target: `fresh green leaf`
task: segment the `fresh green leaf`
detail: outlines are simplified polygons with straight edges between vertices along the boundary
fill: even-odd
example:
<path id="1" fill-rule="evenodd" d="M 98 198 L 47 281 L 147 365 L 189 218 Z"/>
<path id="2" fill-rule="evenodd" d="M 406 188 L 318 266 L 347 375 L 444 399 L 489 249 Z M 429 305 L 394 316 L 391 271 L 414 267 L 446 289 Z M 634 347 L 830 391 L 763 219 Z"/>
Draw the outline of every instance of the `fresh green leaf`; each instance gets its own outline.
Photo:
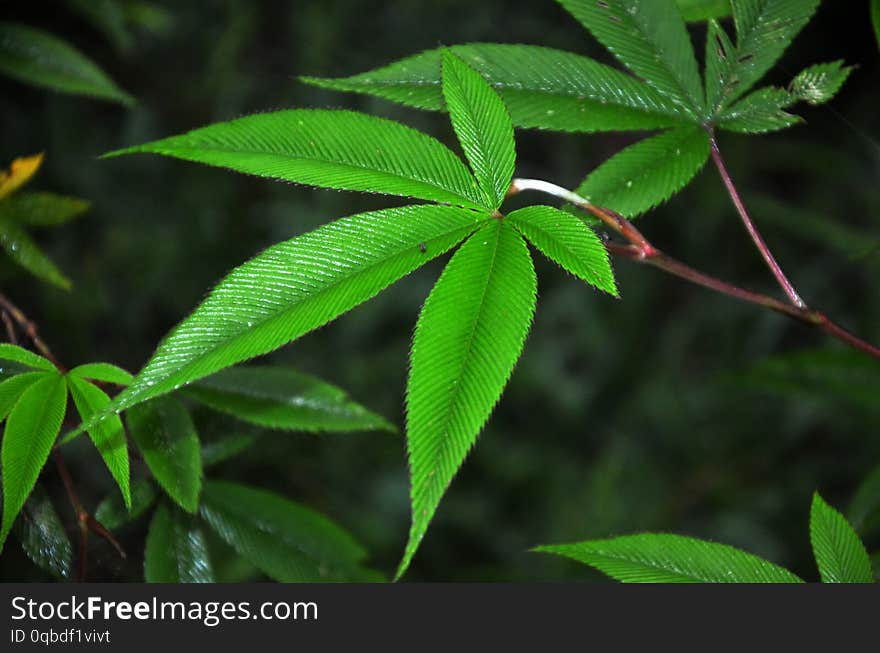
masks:
<path id="1" fill-rule="evenodd" d="M 871 0 L 871 20 L 875 36 L 879 47 L 880 45 L 880 0 Z"/>
<path id="2" fill-rule="evenodd" d="M 514 130 L 509 113 L 497 94 L 481 75 L 462 60 L 450 52 L 445 52 L 443 58 L 442 84 L 444 96 L 454 129 L 476 178 L 487 198 L 487 207 L 497 209 L 504 200 L 509 189 L 515 166 Z"/>
<path id="3" fill-rule="evenodd" d="M 842 59 L 837 61 L 810 66 L 798 74 L 791 83 L 790 92 L 799 99 L 813 105 L 823 104 L 835 96 L 852 71 L 853 67 L 845 67 Z"/>
<path id="4" fill-rule="evenodd" d="M 130 522 L 135 520 L 143 514 L 152 506 L 158 495 L 155 484 L 150 479 L 138 479 L 131 484 L 131 506 L 129 510 L 123 502 L 120 494 L 116 493 L 107 496 L 99 503 L 94 516 L 103 526 L 112 531 Z"/>
<path id="5" fill-rule="evenodd" d="M 699 126 L 690 126 L 668 131 L 641 141 L 624 149 L 606 161 L 587 176 L 575 192 L 596 205 L 610 208 L 627 217 L 634 217 L 660 204 L 682 188 L 702 169 L 709 157 L 709 135 Z"/>
<path id="6" fill-rule="evenodd" d="M 516 126 L 576 132 L 653 129 L 681 124 L 682 119 L 679 105 L 636 78 L 582 56 L 540 46 L 476 43 L 432 50 L 406 58 L 382 68 L 343 79 L 303 77 L 303 81 L 329 89 L 370 94 L 385 99 L 421 109 L 442 110 L 444 106 L 441 90 L 441 59 L 443 51 L 450 50 L 478 72 L 499 92 Z"/>
<path id="7" fill-rule="evenodd" d="M 743 133 L 763 133 L 780 130 L 802 122 L 802 118 L 782 110 L 798 100 L 787 90 L 774 87 L 765 87 L 750 94 L 724 111 L 718 118 L 718 124 L 721 128 L 731 131 Z"/>
<path id="8" fill-rule="evenodd" d="M 71 9 L 79 14 L 100 32 L 106 36 L 115 48 L 123 52 L 128 51 L 133 43 L 133 38 L 127 26 L 124 5 L 118 0 L 67 0 L 67 4 Z"/>
<path id="9" fill-rule="evenodd" d="M 77 217 L 88 211 L 90 205 L 88 201 L 77 198 L 64 196 L 46 192 L 17 193 L 0 203 L 0 220 L 20 223 L 25 225 L 42 227 L 59 225 Z"/>
<path id="10" fill-rule="evenodd" d="M 115 398 L 112 408 L 123 409 L 202 378 L 240 362 L 271 351 L 323 325 L 366 300 L 431 259 L 449 250 L 488 219 L 470 211 L 452 207 L 422 205 L 382 210 L 343 218 L 302 236 L 271 247 L 227 276 L 193 314 L 170 333 L 132 384 Z"/>
<path id="11" fill-rule="evenodd" d="M 861 532 L 871 515 L 880 511 L 880 464 L 864 479 L 858 488 L 852 498 L 847 511 L 847 518 L 855 530 Z"/>
<path id="12" fill-rule="evenodd" d="M 364 573 L 361 565 L 367 553 L 347 532 L 325 517 L 305 507 L 268 492 L 232 483 L 212 481 L 206 483 L 200 513 L 217 534 L 245 558 L 270 577 L 281 582 L 305 582 L 357 580 Z"/>
<path id="13" fill-rule="evenodd" d="M 96 422 L 89 430 L 90 437 L 101 455 L 118 486 L 126 506 L 131 508 L 131 496 L 129 482 L 129 459 L 127 442 L 123 425 L 118 415 L 111 415 L 104 420 Z M 82 421 L 86 422 L 94 415 L 104 411 L 111 402 L 107 394 L 87 381 L 74 375 L 67 375 L 67 383 L 73 400 Z"/>
<path id="14" fill-rule="evenodd" d="M 176 503 L 189 512 L 195 512 L 198 506 L 202 475 L 199 438 L 189 413 L 177 399 L 164 397 L 131 408 L 127 413 L 127 421 L 130 435 L 143 455 L 145 461 L 159 484 Z"/>
<path id="15" fill-rule="evenodd" d="M 710 20 L 707 27 L 705 81 L 707 116 L 714 116 L 720 107 L 725 103 L 727 96 L 734 87 L 730 83 L 734 73 L 736 50 L 723 26 L 714 20 Z"/>
<path id="16" fill-rule="evenodd" d="M 658 91 L 680 104 L 682 115 L 695 119 L 702 113 L 704 96 L 693 48 L 684 22 L 674 0 L 653 0 L 646 2 L 638 0 L 557 0 L 561 4 L 625 65 Z"/>
<path id="17" fill-rule="evenodd" d="M 525 236 L 527 240 L 549 258 L 572 274 L 593 286 L 614 296 L 618 296 L 616 284 L 606 248 L 596 234 L 582 221 L 570 213 L 547 206 L 531 206 L 513 212 L 507 216 L 506 221 L 511 224 Z"/>
<path id="18" fill-rule="evenodd" d="M 144 567 L 145 580 L 149 583 L 211 583 L 215 581 L 204 535 L 195 518 L 163 503 L 155 510 L 146 539 Z"/>
<path id="19" fill-rule="evenodd" d="M 0 533 L 0 549 L 15 519 L 32 489 L 59 433 L 66 408 L 67 393 L 64 378 L 58 374 L 51 374 L 33 383 L 19 398 L 8 417 L 0 451 L 2 466 L 3 505 L 2 526 Z"/>
<path id="20" fill-rule="evenodd" d="M 727 545 L 671 534 L 646 533 L 570 544 L 537 547 L 535 551 L 560 555 L 588 565 L 621 582 L 634 583 L 798 583 L 802 580 L 785 569 L 758 557 Z"/>
<path id="21" fill-rule="evenodd" d="M 777 61 L 795 37 L 808 22 L 819 5 L 820 0 L 737 0 L 732 6 L 737 35 L 737 46 L 732 73 L 726 85 L 730 91 L 723 93 L 729 103 L 746 93 Z"/>
<path id="22" fill-rule="evenodd" d="M 122 90 L 91 60 L 64 41 L 44 31 L 16 23 L 2 22 L 0 26 L 0 72 L 22 82 L 63 92 L 119 102 L 125 105 L 133 105 L 135 101 L 131 96 Z"/>
<path id="23" fill-rule="evenodd" d="M 23 393 L 35 383 L 40 380 L 49 376 L 54 376 L 54 373 L 40 372 L 26 372 L 12 377 L 3 381 L 0 385 L 0 421 L 4 420 L 13 408 Z"/>
<path id="24" fill-rule="evenodd" d="M 696 22 L 727 17 L 731 15 L 731 4 L 730 0 L 677 0 L 677 4 L 683 18 L 688 22 Z"/>
<path id="25" fill-rule="evenodd" d="M 495 221 L 470 237 L 453 256 L 425 303 L 418 320 L 413 341 L 407 393 L 407 439 L 411 480 L 412 525 L 405 553 L 398 570 L 397 577 L 404 573 L 417 549 L 443 495 L 473 444 L 499 398 L 521 353 L 534 312 L 536 299 L 536 277 L 527 246 L 520 235 L 502 221 Z"/>
<path id="26" fill-rule="evenodd" d="M 80 378 L 110 383 L 121 386 L 125 386 L 131 383 L 134 377 L 127 371 L 113 364 L 100 363 L 90 363 L 77 366 L 70 371 L 70 375 Z"/>
<path id="27" fill-rule="evenodd" d="M 412 197 L 480 209 L 485 202 L 472 176 L 462 162 L 447 148 L 432 137 L 390 120 L 344 110 L 285 110 L 253 115 L 227 122 L 214 124 L 185 134 L 113 152 L 109 156 L 142 152 L 153 153 L 230 169 L 254 175 L 326 188 L 372 192 Z"/>
<path id="28" fill-rule="evenodd" d="M 870 560 L 864 546 L 853 529 L 843 516 L 824 501 L 819 494 L 815 492 L 810 514 L 810 537 L 813 550 L 823 583 L 873 583 L 874 579 Z"/>
<path id="29" fill-rule="evenodd" d="M 20 543 L 25 553 L 38 567 L 60 579 L 67 578 L 70 572 L 72 556 L 72 546 L 62 523 L 45 490 L 41 484 L 37 483 L 24 505 L 13 527 L 13 534 Z"/>
<path id="30" fill-rule="evenodd" d="M 47 359 L 19 346 L 7 343 L 0 343 L 0 360 L 7 361 L 11 361 L 22 364 L 35 369 L 54 372 L 57 368 Z"/>
<path id="31" fill-rule="evenodd" d="M 312 432 L 330 431 L 339 432 L 380 429 L 394 431 L 395 427 L 383 418 L 351 400 L 343 390 L 315 378 L 285 367 L 253 365 L 224 370 L 192 385 L 187 391 L 187 395 L 212 408 L 257 425 L 271 428 Z"/>
<path id="32" fill-rule="evenodd" d="M 67 290 L 71 287 L 71 282 L 46 255 L 23 229 L 17 224 L 8 220 L 0 219 L 0 245 L 13 261 L 39 278 Z"/>
<path id="33" fill-rule="evenodd" d="M 207 468 L 225 461 L 234 457 L 252 446 L 256 441 L 256 437 L 249 434 L 239 434 L 222 437 L 216 440 L 201 443 L 201 455 L 203 468 Z"/>

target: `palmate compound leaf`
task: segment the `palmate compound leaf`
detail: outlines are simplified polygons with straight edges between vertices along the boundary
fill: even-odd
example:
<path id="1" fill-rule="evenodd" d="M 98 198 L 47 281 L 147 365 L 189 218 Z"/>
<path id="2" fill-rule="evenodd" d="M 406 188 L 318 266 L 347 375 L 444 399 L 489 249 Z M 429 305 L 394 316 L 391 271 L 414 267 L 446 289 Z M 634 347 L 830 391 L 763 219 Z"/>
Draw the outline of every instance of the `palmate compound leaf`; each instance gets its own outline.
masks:
<path id="1" fill-rule="evenodd" d="M 60 579 L 64 579 L 69 575 L 73 553 L 71 544 L 66 531 L 47 493 L 40 483 L 37 483 L 24 505 L 11 531 L 31 561 L 45 571 Z"/>
<path id="2" fill-rule="evenodd" d="M 810 513 L 810 537 L 813 551 L 823 583 L 874 583 L 874 575 L 868 554 L 858 536 L 844 516 L 826 503 L 819 494 L 815 492 Z"/>
<path id="3" fill-rule="evenodd" d="M 209 481 L 205 485 L 200 514 L 216 533 L 242 556 L 271 578 L 283 582 L 323 582 L 354 581 L 376 577 L 363 567 L 367 552 L 342 528 L 324 516 L 306 507 L 269 492 L 229 482 Z"/>
<path id="4" fill-rule="evenodd" d="M 2 22 L 0 26 L 0 73 L 26 83 L 58 91 L 118 102 L 129 106 L 135 103 L 134 99 L 119 87 L 91 60 L 64 41 L 44 31 L 16 23 Z"/>
<path id="5" fill-rule="evenodd" d="M 556 0 L 567 10 L 625 65 L 657 90 L 679 105 L 683 114 L 695 120 L 703 114 L 704 94 L 693 48 L 684 22 L 674 0 Z"/>
<path id="6" fill-rule="evenodd" d="M 144 576 L 147 583 L 214 583 L 214 576 L 205 537 L 200 524 L 195 517 L 162 502 L 155 512 L 151 521 L 145 542 Z"/>
<path id="7" fill-rule="evenodd" d="M 326 188 L 381 193 L 417 198 L 473 208 L 484 208 L 485 201 L 474 179 L 460 159 L 436 139 L 397 122 L 351 111 L 337 110 L 298 109 L 256 114 L 227 122 L 214 124 L 180 135 L 110 153 L 105 156 L 143 152 L 153 153 L 230 169 L 254 175 Z"/>
<path id="8" fill-rule="evenodd" d="M 799 583 L 803 581 L 787 570 L 758 557 L 727 545 L 671 534 L 644 533 L 607 539 L 568 544 L 536 547 L 535 551 L 563 556 L 590 566 L 618 581 L 629 583 Z"/>
<path id="9" fill-rule="evenodd" d="M 442 84 L 444 97 L 455 132 L 476 178 L 487 198 L 488 206 L 493 209 L 500 207 L 509 189 L 514 170 L 516 157 L 513 126 L 509 113 L 501 99 L 483 77 L 460 58 L 448 51 L 443 54 Z"/>
<path id="10" fill-rule="evenodd" d="M 202 479 L 199 437 L 191 418 L 183 404 L 173 397 L 161 397 L 133 407 L 126 413 L 130 436 L 143 455 L 144 460 L 158 483 L 173 500 L 186 511 L 193 513 L 197 510 Z"/>
<path id="11" fill-rule="evenodd" d="M 123 425 L 118 415 L 112 415 L 94 424 L 89 430 L 89 434 L 117 484 L 127 508 L 131 508 L 131 497 L 129 481 L 129 459 L 127 442 Z M 104 391 L 82 378 L 70 374 L 66 377 L 70 393 L 82 421 L 86 422 L 93 416 L 105 411 L 111 400 Z"/>
<path id="12" fill-rule="evenodd" d="M 431 259 L 449 250 L 490 218 L 485 214 L 448 206 L 419 205 L 375 211 L 344 218 L 270 248 L 230 273 L 195 311 L 169 334 L 134 381 L 115 398 L 110 408 L 119 411 L 205 377 L 240 362 L 274 350 L 323 325 L 366 300 Z"/>
<path id="13" fill-rule="evenodd" d="M 575 192 L 598 206 L 610 208 L 627 217 L 634 217 L 663 202 L 685 186 L 703 167 L 709 156 L 709 137 L 705 130 L 695 125 L 670 130 L 638 142 L 617 153 L 589 174 Z"/>
<path id="14" fill-rule="evenodd" d="M 732 102 L 745 93 L 774 65 L 795 37 L 810 19 L 818 7 L 820 0 L 739 0 L 732 3 L 737 36 L 736 51 L 731 64 L 731 72 L 726 83 L 726 90 L 722 92 L 726 102 Z"/>
<path id="15" fill-rule="evenodd" d="M 406 549 L 397 573 L 397 578 L 405 572 L 423 537 L 443 494 L 469 451 L 499 398 L 521 353 L 534 314 L 536 299 L 536 280 L 533 264 L 524 240 L 511 226 L 502 221 L 494 221 L 468 239 L 451 259 L 426 301 L 418 319 L 413 341 L 407 393 L 407 440 L 411 481 L 412 525 Z"/>
<path id="16" fill-rule="evenodd" d="M 344 390 L 310 376 L 282 366 L 251 365 L 227 369 L 195 383 L 185 392 L 188 396 L 214 409 L 262 427 L 310 432 L 342 432 L 380 429 L 395 432 L 395 427 L 383 418 L 351 400 Z"/>
<path id="17" fill-rule="evenodd" d="M 531 206 L 512 212 L 507 216 L 506 221 L 513 226 L 533 245 L 549 258 L 575 276 L 595 287 L 614 296 L 618 295 L 617 289 L 607 250 L 599 238 L 586 224 L 573 214 L 548 206 Z"/>
<path id="18" fill-rule="evenodd" d="M 48 373 L 31 385 L 20 396 L 10 412 L 7 420 L 0 451 L 2 467 L 3 503 L 2 528 L 0 532 L 0 549 L 18 513 L 31 491 L 59 433 L 66 409 L 67 391 L 64 377 L 56 373 Z"/>
<path id="19" fill-rule="evenodd" d="M 442 110 L 444 105 L 441 89 L 441 57 L 448 50 L 479 72 L 500 94 L 516 126 L 575 132 L 652 129 L 677 125 L 689 120 L 678 104 L 634 77 L 580 55 L 538 46 L 508 44 L 474 43 L 430 50 L 401 60 L 379 69 L 341 79 L 302 77 L 303 81 L 328 89 L 369 94 L 419 109 Z"/>
<path id="20" fill-rule="evenodd" d="M 66 290 L 71 288 L 71 282 L 48 257 L 20 225 L 9 220 L 0 219 L 0 246 L 14 262 L 24 268 L 35 276 L 47 282 Z"/>

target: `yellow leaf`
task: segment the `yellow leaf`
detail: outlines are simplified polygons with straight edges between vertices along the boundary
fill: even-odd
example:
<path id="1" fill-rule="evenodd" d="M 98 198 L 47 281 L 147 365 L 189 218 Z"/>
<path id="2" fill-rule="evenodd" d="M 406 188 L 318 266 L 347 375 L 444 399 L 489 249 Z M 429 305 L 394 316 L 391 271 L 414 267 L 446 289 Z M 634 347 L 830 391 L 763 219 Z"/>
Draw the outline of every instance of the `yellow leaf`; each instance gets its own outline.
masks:
<path id="1" fill-rule="evenodd" d="M 32 156 L 17 158 L 11 164 L 8 171 L 0 171 L 0 199 L 8 195 L 27 182 L 37 172 L 44 158 L 44 154 L 40 153 Z"/>

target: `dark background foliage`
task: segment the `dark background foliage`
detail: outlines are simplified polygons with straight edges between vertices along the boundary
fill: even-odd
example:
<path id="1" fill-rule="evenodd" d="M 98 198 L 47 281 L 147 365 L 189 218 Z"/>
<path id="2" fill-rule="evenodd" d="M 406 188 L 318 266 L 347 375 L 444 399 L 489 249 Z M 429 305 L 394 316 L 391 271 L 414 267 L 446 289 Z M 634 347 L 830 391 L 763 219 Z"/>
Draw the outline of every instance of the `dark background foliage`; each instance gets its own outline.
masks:
<path id="1" fill-rule="evenodd" d="M 807 536 L 808 505 L 814 488 L 842 508 L 860 480 L 880 459 L 880 402 L 855 402 L 818 381 L 777 388 L 753 369 L 768 357 L 836 344 L 777 315 L 685 285 L 654 270 L 618 261 L 620 301 L 592 292 L 561 271 L 539 261 L 539 307 L 533 331 L 502 402 L 444 501 L 407 578 L 413 580 L 543 580 L 599 578 L 590 569 L 526 551 L 535 546 L 647 530 L 672 531 L 739 545 L 815 580 Z M 49 29 L 78 45 L 140 101 L 133 110 L 0 81 L 0 161 L 45 150 L 47 162 L 31 188 L 79 195 L 95 202 L 87 218 L 39 235 L 39 241 L 75 283 L 70 293 L 46 286 L 0 259 L 2 290 L 31 315 L 58 356 L 69 364 L 105 359 L 137 371 L 158 341 L 226 272 L 265 247 L 341 216 L 392 204 L 394 199 L 307 189 L 156 157 L 98 160 L 100 153 L 261 110 L 298 106 L 344 106 L 398 119 L 454 144 L 447 117 L 400 108 L 377 100 L 325 92 L 300 84 L 295 75 L 339 76 L 360 72 L 436 45 L 478 41 L 537 43 L 609 60 L 608 55 L 554 2 L 366 0 L 164 2 L 174 20 L 165 34 L 138 34 L 131 49 L 122 54 L 58 2 L 0 2 L 4 17 Z M 880 63 L 864 2 L 826 2 L 770 76 L 780 84 L 811 63 L 841 58 L 859 66 L 831 107 L 801 109 L 808 123 L 777 135 L 721 138 L 731 171 L 782 264 L 808 301 L 870 340 L 880 340 L 879 254 L 857 255 L 880 241 L 880 114 L 877 110 Z M 400 557 L 409 522 L 403 438 L 387 434 L 307 435 L 265 431 L 256 447 L 212 473 L 278 491 L 336 518 L 366 544 L 377 567 L 390 572 Z M 438 261 L 346 316 L 270 357 L 344 386 L 357 400 L 402 425 L 408 346 L 418 309 L 441 267 Z M 694 266 L 750 287 L 775 292 L 772 279 L 748 240 L 714 170 L 707 167 L 687 190 L 639 222 L 654 243 Z M 628 143 L 634 135 L 569 135 L 520 131 L 518 173 L 574 187 L 591 168 Z M 139 580 L 146 519 L 118 532 L 130 558 L 123 563 L 103 541 L 92 542 L 92 578 Z M 71 448 L 71 463 L 80 491 L 90 507 L 115 488 L 98 455 L 84 442 Z M 8 580 L 40 577 L 12 542 L 0 557 L 0 577 Z M 217 543 L 212 549 L 220 580 L 260 578 Z M 196 411 L 204 439 L 245 429 L 230 419 Z M 65 519 L 71 512 L 50 466 L 42 475 Z M 870 368 L 864 377 L 844 377 L 839 385 L 878 383 Z M 691 28 L 701 58 L 704 28 Z M 142 463 L 134 462 L 133 475 L 147 474 Z"/>

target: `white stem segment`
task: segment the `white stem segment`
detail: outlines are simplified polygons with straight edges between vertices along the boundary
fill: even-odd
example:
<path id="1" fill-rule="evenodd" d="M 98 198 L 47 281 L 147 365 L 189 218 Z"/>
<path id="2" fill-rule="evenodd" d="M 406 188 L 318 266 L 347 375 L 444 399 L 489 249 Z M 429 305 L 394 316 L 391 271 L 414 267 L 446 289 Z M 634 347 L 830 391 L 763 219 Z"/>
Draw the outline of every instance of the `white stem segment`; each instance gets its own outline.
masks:
<path id="1" fill-rule="evenodd" d="M 567 189 L 553 183 L 541 180 L 534 179 L 514 178 L 510 187 L 518 192 L 528 190 L 540 192 L 554 196 L 580 206 L 589 206 L 590 204 L 586 199 Z"/>

